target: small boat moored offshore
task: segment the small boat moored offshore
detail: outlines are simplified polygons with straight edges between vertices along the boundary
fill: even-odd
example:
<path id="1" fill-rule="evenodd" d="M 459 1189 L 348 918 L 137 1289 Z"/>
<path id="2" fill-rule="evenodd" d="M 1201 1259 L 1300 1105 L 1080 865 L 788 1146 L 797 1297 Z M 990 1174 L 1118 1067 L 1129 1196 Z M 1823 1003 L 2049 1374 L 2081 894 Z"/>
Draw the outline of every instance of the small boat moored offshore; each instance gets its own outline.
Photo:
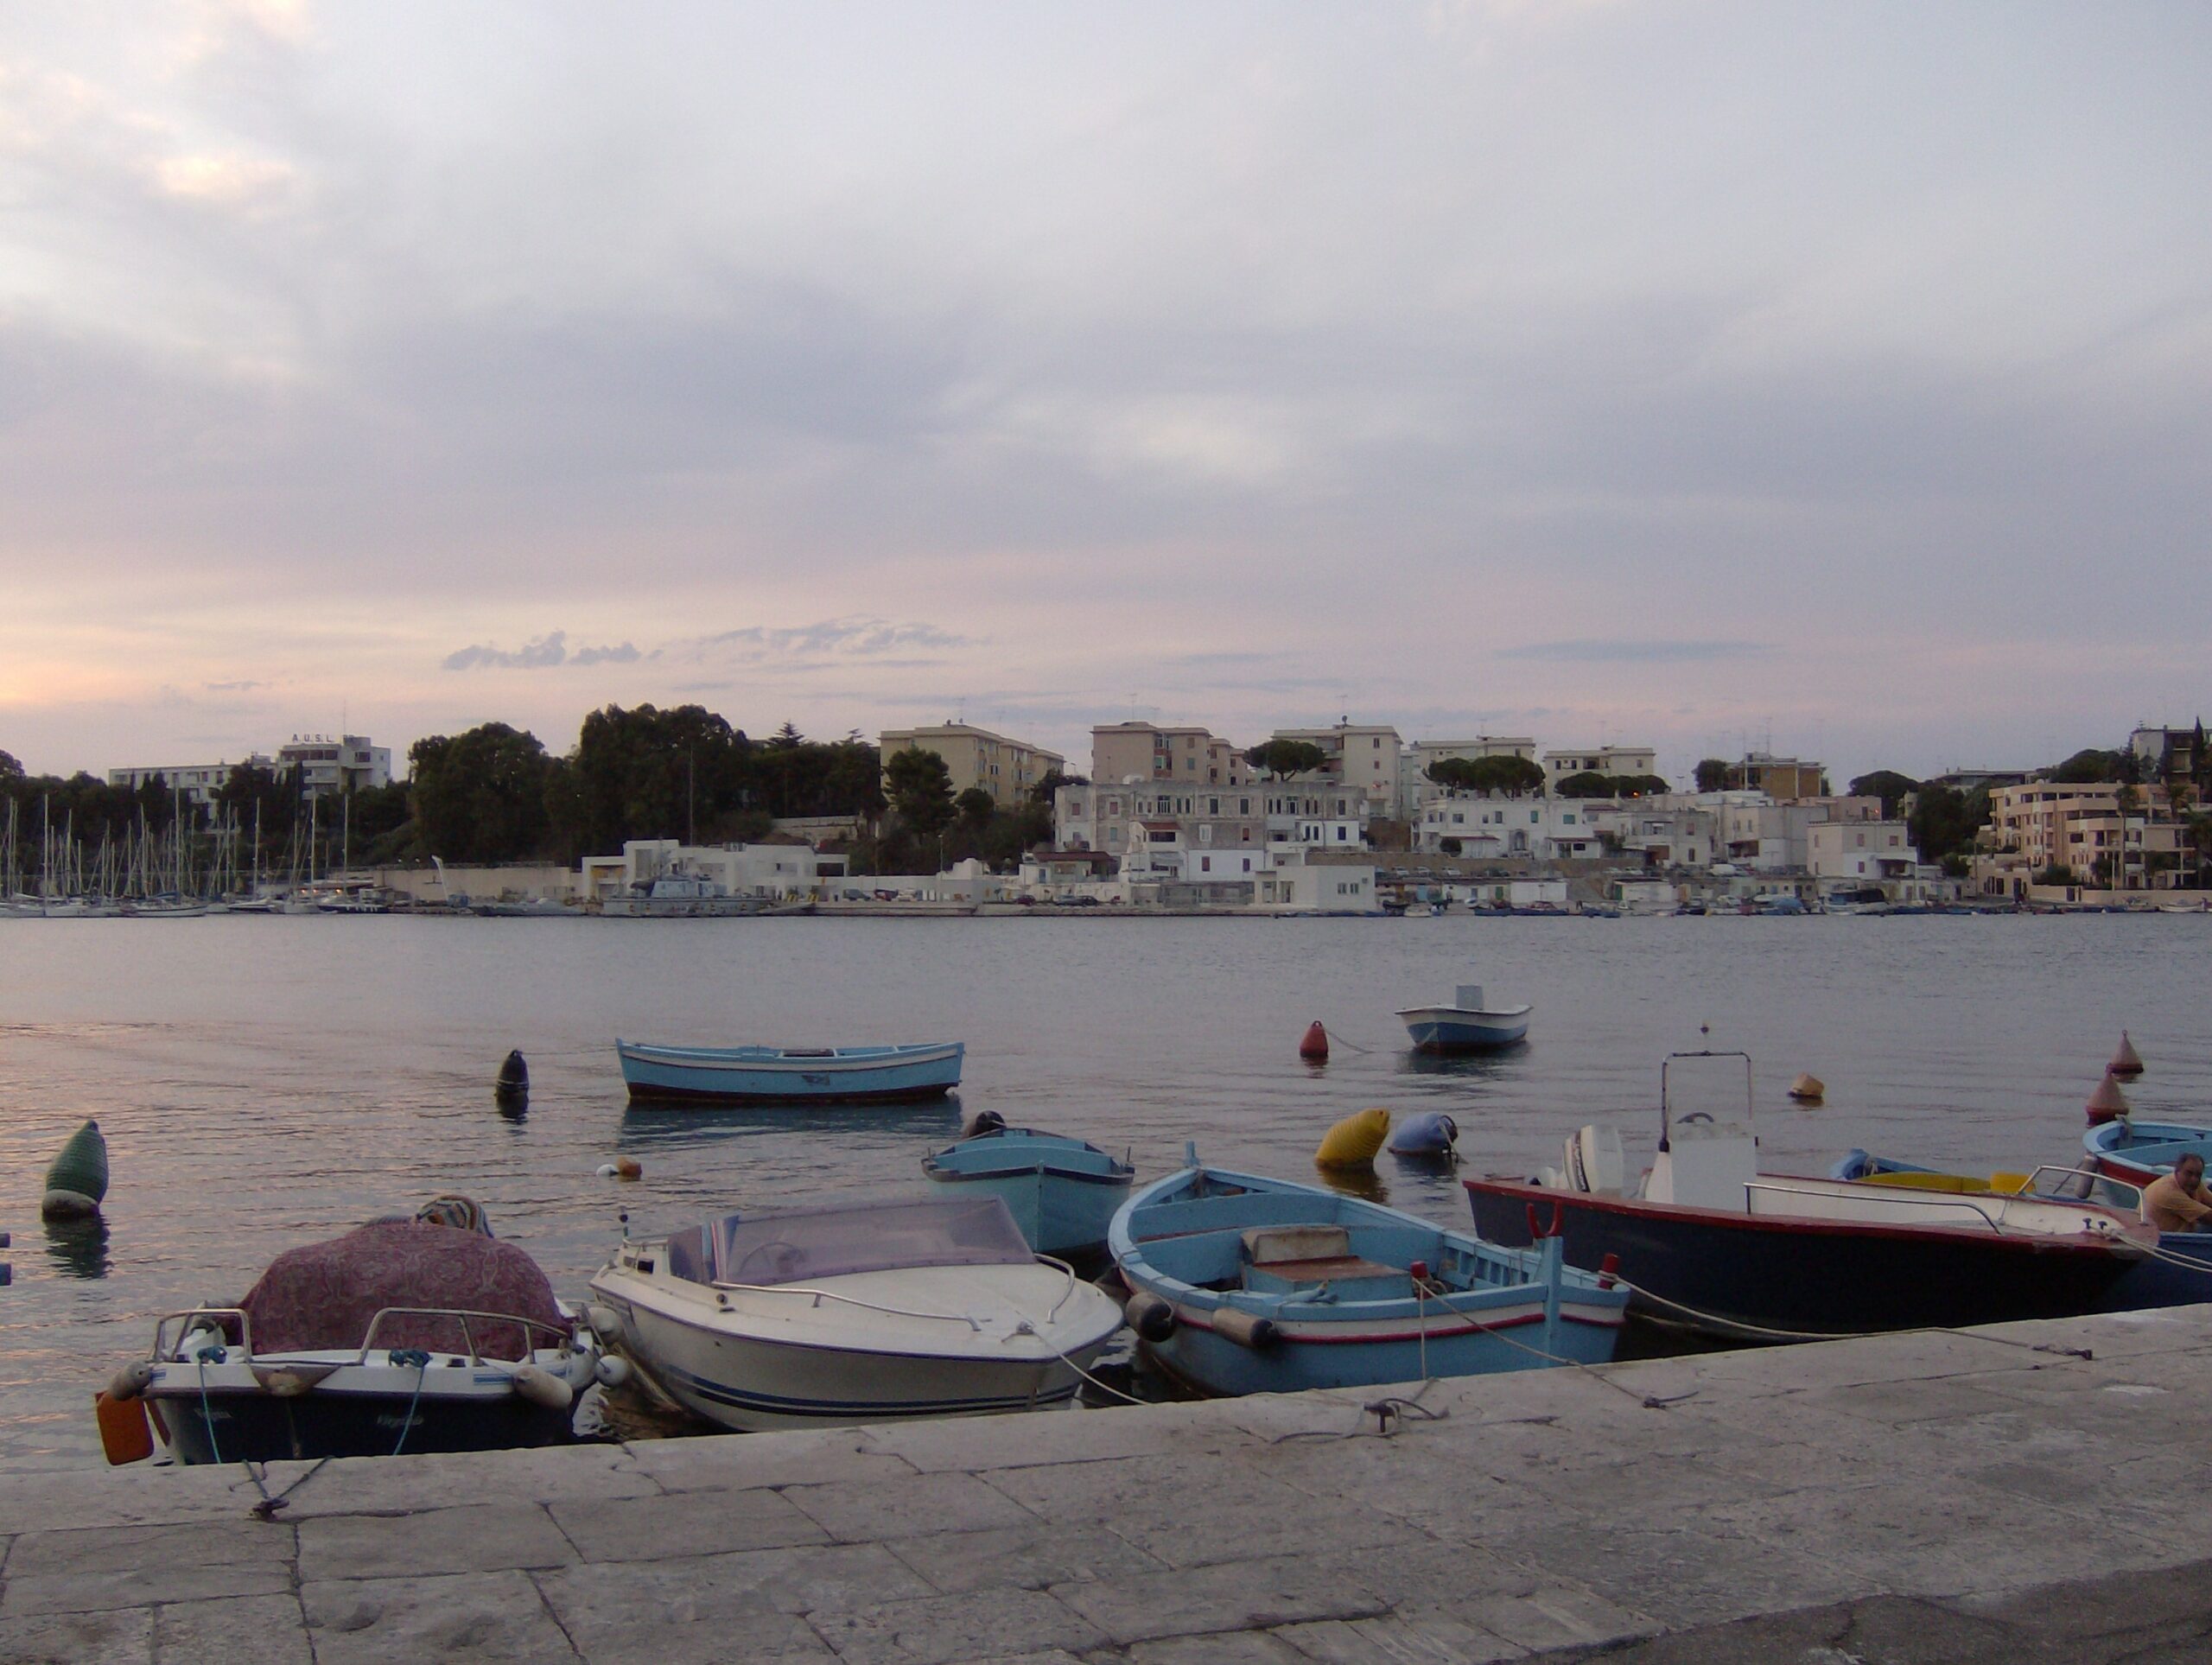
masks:
<path id="1" fill-rule="evenodd" d="M 1563 1264 L 1556 1241 L 1533 1249 L 1508 1249 L 1333 1191 L 1194 1165 L 1135 1194 L 1114 1219 L 1109 1248 L 1131 1291 L 1127 1317 L 1157 1362 L 1189 1384 L 1217 1395 L 1340 1388 L 1610 1361 L 1624 1321 L 1629 1291 Z"/>
<path id="2" fill-rule="evenodd" d="M 2123 1114 L 2091 1126 L 2084 1134 L 2084 1150 L 2098 1172 L 2140 1188 L 2169 1172 L 2182 1155 L 2194 1153 L 2212 1162 L 2212 1127 L 2140 1122 Z"/>
<path id="3" fill-rule="evenodd" d="M 958 1194 L 989 1194 L 1002 1199 L 1032 1249 L 1048 1255 L 1092 1254 L 1103 1249 L 1111 1219 L 1133 1184 L 1135 1167 L 1087 1141 L 1032 1129 L 1007 1128 L 991 1112 L 988 1124 L 956 1144 L 922 1160 L 923 1171 L 934 1181 L 958 1188 Z"/>
<path id="4" fill-rule="evenodd" d="M 710 1103 L 804 1100 L 841 1102 L 917 1100 L 941 1096 L 958 1085 L 964 1056 L 963 1043 L 921 1043 L 850 1047 L 802 1048 L 750 1045 L 730 1048 L 666 1046 L 617 1040 L 616 1046 L 632 1101 Z"/>
<path id="5" fill-rule="evenodd" d="M 1456 1003 L 1403 1009 L 1397 1012 L 1417 1050 L 1442 1052 L 1479 1051 L 1504 1047 L 1523 1039 L 1529 1026 L 1530 1005 L 1486 1007 L 1481 985 L 1459 985 L 1456 991 Z"/>
<path id="6" fill-rule="evenodd" d="M 574 1400 L 596 1381 L 618 1381 L 627 1368 L 602 1356 L 587 1325 L 556 1300 L 543 1273 L 521 1248 L 491 1238 L 467 1198 L 439 1198 L 412 1221 L 372 1223 L 341 1237 L 280 1254 L 237 1307 L 200 1307 L 160 1319 L 151 1353 L 119 1371 L 103 1396 L 101 1424 L 112 1462 L 146 1453 L 118 1449 L 110 1428 L 133 1401 L 142 1402 L 177 1462 L 193 1464 L 480 1450 L 564 1443 L 573 1438 Z"/>
<path id="7" fill-rule="evenodd" d="M 1036 1409 L 1071 1402 L 1084 1371 L 1122 1324 L 1116 1303 L 1059 1263 L 1036 1258 L 996 1196 L 867 1203 L 724 1217 L 658 1240 L 625 1241 L 590 1287 L 616 1319 L 626 1354 L 667 1395 L 701 1417 L 737 1430 L 828 1427 Z"/>

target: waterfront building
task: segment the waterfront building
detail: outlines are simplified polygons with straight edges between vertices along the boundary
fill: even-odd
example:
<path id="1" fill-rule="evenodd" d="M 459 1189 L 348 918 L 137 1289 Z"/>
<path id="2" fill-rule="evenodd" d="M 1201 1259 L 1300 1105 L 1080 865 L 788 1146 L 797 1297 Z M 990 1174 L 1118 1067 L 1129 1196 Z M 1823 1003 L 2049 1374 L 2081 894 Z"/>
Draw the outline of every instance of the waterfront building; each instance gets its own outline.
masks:
<path id="1" fill-rule="evenodd" d="M 1603 800 L 1564 799 L 1491 793 L 1442 793 L 1423 803 L 1414 830 L 1414 848 L 1423 854 L 1450 853 L 1472 858 L 1525 856 L 1541 861 L 1587 858 L 1604 854 L 1592 808 Z"/>
<path id="2" fill-rule="evenodd" d="M 1375 864 L 1371 857 L 1308 849 L 1277 851 L 1272 867 L 1255 875 L 1254 905 L 1263 910 L 1369 914 L 1382 912 Z"/>
<path id="3" fill-rule="evenodd" d="M 391 753 L 390 747 L 376 747 L 365 736 L 348 734 L 338 736 L 296 734 L 277 751 L 276 768 L 280 775 L 298 768 L 307 794 L 317 798 L 385 787 L 391 782 Z"/>
<path id="4" fill-rule="evenodd" d="M 1893 899 L 1903 899 L 1921 864 L 1904 820 L 1823 820 L 1808 829 L 1809 869 L 1824 893 L 1853 891 L 1878 886 Z"/>
<path id="5" fill-rule="evenodd" d="M 782 899 L 812 895 L 822 885 L 844 880 L 849 859 L 842 854 L 820 853 L 804 844 L 728 844 L 690 847 L 676 839 L 626 841 L 620 855 L 588 856 L 582 861 L 579 890 L 584 899 L 602 901 L 610 896 L 627 894 L 664 875 L 698 878 L 719 885 L 726 894 Z"/>
<path id="6" fill-rule="evenodd" d="M 1638 857 L 1648 866 L 1705 869 L 1719 858 L 1720 817 L 1718 808 L 1690 804 L 1672 807 L 1656 804 L 1650 799 L 1606 800 L 1586 800 L 1588 820 L 1596 836 L 1624 855 Z"/>
<path id="7" fill-rule="evenodd" d="M 264 754 L 253 753 L 237 764 L 223 761 L 211 764 L 140 766 L 111 769 L 107 775 L 108 785 L 136 791 L 157 778 L 184 803 L 202 807 L 212 805 L 236 767 L 244 766 L 275 772 L 276 761 Z"/>
<path id="8" fill-rule="evenodd" d="M 1748 791 L 1726 793 L 1720 812 L 1721 835 L 1727 863 L 1757 873 L 1800 873 L 1810 870 L 1810 830 L 1816 825 L 1832 822 L 1873 820 L 1881 816 L 1881 800 L 1874 796 L 1816 797 L 1778 803 Z"/>
<path id="9" fill-rule="evenodd" d="M 1065 772 L 1065 759 L 1057 753 L 965 723 L 950 723 L 883 731 L 879 737 L 880 755 L 886 767 L 896 753 L 914 748 L 933 753 L 945 762 L 955 796 L 972 788 L 983 788 L 1001 808 L 1017 807 L 1048 774 Z"/>
<path id="10" fill-rule="evenodd" d="M 1990 821 L 1980 834 L 1971 867 L 1973 887 L 1981 895 L 2024 899 L 2041 874 L 2054 867 L 2069 869 L 2080 886 L 2121 891 L 2172 887 L 2183 877 L 2186 829 L 2175 820 L 2163 787 L 2110 783 L 2062 783 L 2039 779 L 1990 791 Z"/>
<path id="11" fill-rule="evenodd" d="M 1593 772 L 1611 776 L 1649 776 L 1656 774 L 1656 749 L 1639 747 L 1605 746 L 1548 750 L 1541 754 L 1541 762 L 1549 785 L 1555 786 L 1560 781 L 1577 773 Z"/>
<path id="12" fill-rule="evenodd" d="M 1318 746 L 1327 759 L 1323 767 L 1332 781 L 1358 789 L 1368 798 L 1371 814 L 1390 815 L 1399 804 L 1402 747 L 1399 734 L 1393 726 L 1355 724 L 1346 719 L 1330 728 L 1277 729 L 1271 739 L 1300 741 Z"/>
<path id="13" fill-rule="evenodd" d="M 1170 780 L 1190 785 L 1235 786 L 1248 784 L 1254 776 L 1242 750 L 1200 726 L 1163 726 L 1136 721 L 1093 727 L 1090 778 L 1099 785 Z"/>

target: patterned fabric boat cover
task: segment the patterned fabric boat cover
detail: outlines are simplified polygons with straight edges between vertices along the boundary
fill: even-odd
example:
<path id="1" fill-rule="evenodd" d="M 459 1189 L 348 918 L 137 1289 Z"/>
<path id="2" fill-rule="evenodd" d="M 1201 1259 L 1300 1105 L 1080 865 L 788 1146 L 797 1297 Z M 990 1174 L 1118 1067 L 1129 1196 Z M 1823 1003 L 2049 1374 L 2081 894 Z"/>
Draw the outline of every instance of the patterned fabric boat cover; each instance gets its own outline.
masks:
<path id="1" fill-rule="evenodd" d="M 372 1223 L 336 1239 L 287 1250 L 274 1261 L 240 1304 L 250 1318 L 256 1355 L 359 1346 L 376 1312 L 386 1306 L 431 1307 L 512 1314 L 567 1330 L 545 1275 L 527 1253 L 514 1245 L 439 1224 Z M 467 1348 L 461 1324 L 453 1319 L 394 1316 L 377 1330 L 376 1346 L 463 1353 Z M 525 1359 L 532 1348 L 556 1344 L 553 1334 L 510 1323 L 472 1321 L 469 1331 L 485 1357 Z"/>

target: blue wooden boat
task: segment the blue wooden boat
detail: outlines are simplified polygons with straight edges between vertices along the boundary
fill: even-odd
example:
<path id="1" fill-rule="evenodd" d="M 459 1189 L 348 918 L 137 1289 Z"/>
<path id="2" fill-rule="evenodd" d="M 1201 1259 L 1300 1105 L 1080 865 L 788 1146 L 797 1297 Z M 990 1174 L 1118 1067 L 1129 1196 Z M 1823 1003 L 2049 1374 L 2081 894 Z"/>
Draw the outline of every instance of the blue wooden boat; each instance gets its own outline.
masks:
<path id="1" fill-rule="evenodd" d="M 957 1042 L 831 1048 L 798 1048 L 753 1045 L 728 1048 L 664 1046 L 617 1040 L 616 1048 L 632 1102 L 742 1103 L 763 1102 L 880 1102 L 922 1099 L 943 1096 L 959 1084 L 964 1045 Z"/>
<path id="2" fill-rule="evenodd" d="M 2099 1172 L 2139 1187 L 2171 1171 L 2182 1154 L 2195 1153 L 2212 1163 L 2212 1128 L 2141 1121 L 2120 1115 L 2090 1126 L 2084 1136 L 2084 1151 Z"/>
<path id="3" fill-rule="evenodd" d="M 1111 1220 L 1133 1184 L 1134 1166 L 1087 1141 L 1033 1129 L 997 1126 L 983 1130 L 923 1160 L 923 1169 L 933 1181 L 1001 1198 L 1033 1250 L 1062 1256 L 1103 1248 Z"/>
<path id="4" fill-rule="evenodd" d="M 1460 985 L 1456 991 L 1456 1003 L 1402 1009 L 1398 1014 L 1417 1050 L 1443 1052 L 1459 1052 L 1495 1049 L 1512 1045 L 1524 1039 L 1529 1024 L 1530 1006 L 1486 1007 L 1481 985 Z"/>
<path id="5" fill-rule="evenodd" d="M 1333 1191 L 1195 1165 L 1141 1190 L 1119 1210 L 1109 1230 L 1109 1249 L 1132 1293 L 1126 1315 L 1157 1363 L 1190 1385 L 1217 1395 L 1353 1387 L 1611 1360 L 1624 1321 L 1629 1291 L 1600 1276 L 1565 1267 L 1556 1241 L 1527 1250 L 1508 1249 Z"/>

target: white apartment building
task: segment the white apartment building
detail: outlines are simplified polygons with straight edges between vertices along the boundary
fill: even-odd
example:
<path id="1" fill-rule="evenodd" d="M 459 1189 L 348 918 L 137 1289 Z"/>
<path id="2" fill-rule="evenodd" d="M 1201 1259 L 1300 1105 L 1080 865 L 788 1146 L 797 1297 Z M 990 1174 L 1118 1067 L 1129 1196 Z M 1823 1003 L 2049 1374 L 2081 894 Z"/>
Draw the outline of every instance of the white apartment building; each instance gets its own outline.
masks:
<path id="1" fill-rule="evenodd" d="M 1414 848 L 1423 854 L 1454 854 L 1471 858 L 1526 857 L 1541 861 L 1592 857 L 1604 854 L 1590 801 L 1487 794 L 1451 793 L 1432 798 L 1422 805 L 1414 831 Z M 1457 844 L 1456 850 L 1446 850 L 1446 841 Z"/>
<path id="2" fill-rule="evenodd" d="M 1402 742 L 1392 726 L 1353 724 L 1347 720 L 1330 728 L 1277 729 L 1272 739 L 1303 741 L 1319 747 L 1326 756 L 1325 769 L 1334 781 L 1359 789 L 1370 802 L 1371 814 L 1391 815 L 1399 803 Z"/>
<path id="3" fill-rule="evenodd" d="M 1578 773 L 1594 772 L 1610 776 L 1648 776 L 1656 774 L 1656 749 L 1648 747 L 1605 746 L 1548 750 L 1541 754 L 1541 761 L 1548 785 L 1554 785 L 1560 781 Z"/>
<path id="4" fill-rule="evenodd" d="M 1642 857 L 1649 866 L 1707 868 L 1715 861 L 1720 847 L 1720 817 L 1717 809 L 1692 804 L 1676 807 L 1656 806 L 1651 799 L 1610 800 L 1586 800 L 1590 822 L 1599 836 L 1611 839 L 1623 854 Z"/>
<path id="5" fill-rule="evenodd" d="M 1533 737 L 1481 735 L 1470 740 L 1414 740 L 1402 752 L 1395 817 L 1410 823 L 1417 818 L 1422 801 L 1440 790 L 1427 777 L 1427 769 L 1446 759 L 1476 759 L 1492 757 L 1516 757 L 1534 762 L 1537 748 Z"/>
<path id="6" fill-rule="evenodd" d="M 246 766 L 274 773 L 276 763 L 266 755 L 255 753 L 235 764 L 227 761 L 213 764 L 131 767 L 109 770 L 107 778 L 108 785 L 137 791 L 157 777 L 186 804 L 205 807 L 212 804 L 236 767 Z"/>
<path id="7" fill-rule="evenodd" d="M 349 734 L 340 736 L 296 734 L 278 750 L 276 768 L 281 774 L 298 766 L 308 794 L 320 797 L 384 787 L 391 780 L 391 753 L 390 748 L 373 746 L 366 737 Z"/>
<path id="8" fill-rule="evenodd" d="M 1756 873 L 1805 872 L 1811 867 L 1810 832 L 1815 826 L 1831 822 L 1864 822 L 1880 818 L 1881 803 L 1878 797 L 1829 797 L 1778 803 L 1750 791 L 1722 793 L 1721 832 L 1727 862 Z"/>
<path id="9" fill-rule="evenodd" d="M 1823 889 L 1849 890 L 1872 886 L 1895 890 L 1915 879 L 1920 862 L 1904 820 L 1827 820 L 1808 827 L 1809 870 Z"/>

